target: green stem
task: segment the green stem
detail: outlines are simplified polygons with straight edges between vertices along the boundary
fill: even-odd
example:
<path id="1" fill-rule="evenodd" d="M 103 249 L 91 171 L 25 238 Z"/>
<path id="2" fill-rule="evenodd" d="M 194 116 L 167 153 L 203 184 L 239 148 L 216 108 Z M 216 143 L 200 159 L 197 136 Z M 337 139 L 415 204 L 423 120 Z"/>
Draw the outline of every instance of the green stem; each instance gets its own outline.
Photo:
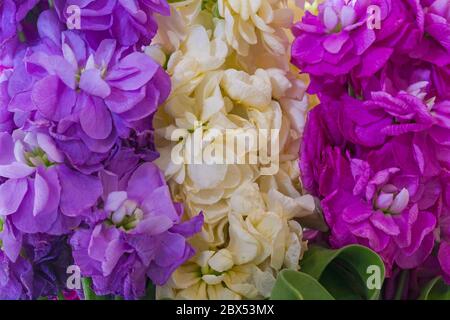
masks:
<path id="1" fill-rule="evenodd" d="M 82 278 L 82 286 L 85 300 L 96 300 L 96 296 L 92 289 L 92 282 L 91 278 Z"/>
<path id="2" fill-rule="evenodd" d="M 142 300 L 155 300 L 156 298 L 156 288 L 154 284 L 150 281 L 149 281 L 147 286 L 146 293 L 145 297 L 142 298 Z"/>
<path id="3" fill-rule="evenodd" d="M 401 273 L 398 285 L 394 299 L 395 300 L 401 300 L 405 289 L 405 286 L 409 277 L 409 270 L 402 270 Z"/>
<path id="4" fill-rule="evenodd" d="M 65 298 L 62 292 L 63 291 L 59 291 L 57 295 L 57 300 L 65 300 Z"/>

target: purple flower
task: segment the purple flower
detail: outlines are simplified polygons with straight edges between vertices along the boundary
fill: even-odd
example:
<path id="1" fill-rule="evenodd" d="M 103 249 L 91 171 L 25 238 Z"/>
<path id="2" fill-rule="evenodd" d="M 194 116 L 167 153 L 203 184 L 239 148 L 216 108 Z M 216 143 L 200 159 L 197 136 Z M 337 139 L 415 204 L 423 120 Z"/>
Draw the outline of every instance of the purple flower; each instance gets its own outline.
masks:
<path id="1" fill-rule="evenodd" d="M 371 248 L 382 256 L 389 271 L 394 262 L 402 268 L 412 268 L 418 266 L 430 254 L 434 244 L 434 237 L 433 232 L 436 222 L 435 216 L 426 210 L 428 206 L 423 204 L 427 199 L 422 199 L 420 192 L 426 188 L 440 188 L 431 182 L 422 184 L 418 176 L 412 176 L 394 167 L 384 169 L 376 172 L 368 162 L 358 159 L 349 159 L 341 155 L 338 149 L 329 149 L 328 156 L 329 163 L 324 163 L 324 170 L 329 172 L 334 169 L 340 174 L 336 178 L 339 184 L 327 185 L 328 180 L 322 180 L 323 188 L 331 191 L 322 201 L 324 216 L 332 231 L 330 242 L 334 247 L 340 247 L 353 243 L 360 243 Z M 440 192 L 436 189 L 429 192 Z"/>
<path id="2" fill-rule="evenodd" d="M 367 147 L 371 147 L 380 146 L 385 143 L 388 138 L 410 132 L 417 132 L 424 131 L 432 127 L 435 121 L 427 106 L 423 100 L 418 97 L 405 92 L 401 92 L 394 97 L 387 93 L 383 92 L 371 92 L 371 99 L 362 102 L 358 100 L 347 97 L 343 97 L 342 105 L 340 109 L 341 115 L 341 127 L 345 137 L 355 144 Z"/>
<path id="3" fill-rule="evenodd" d="M 61 153 L 56 147 L 51 137 L 44 133 L 36 132 L 25 132 L 21 130 L 15 130 L 12 135 L 5 133 L 0 133 L 0 176 L 7 179 L 0 187 L 0 216 L 5 216 L 17 230 L 26 233 L 35 233 L 64 234 L 80 223 L 82 216 L 90 214 L 92 206 L 96 203 L 102 192 L 101 184 L 98 178 L 82 174 L 64 165 L 64 158 Z M 19 253 L 20 246 L 7 253 L 13 261 Z"/>
<path id="4" fill-rule="evenodd" d="M 412 54 L 414 57 L 429 61 L 438 66 L 443 67 L 450 64 L 450 3 L 446 0 L 425 0 L 422 1 L 425 8 L 424 29 L 426 35 L 416 50 Z"/>
<path id="5" fill-rule="evenodd" d="M 438 257 L 440 262 L 441 267 L 443 271 L 443 277 L 447 284 L 450 284 L 450 242 L 446 241 L 441 243 L 439 249 Z"/>
<path id="6" fill-rule="evenodd" d="M 8 259 L 8 258 L 1 249 L 0 252 L 0 300 L 19 300 L 32 299 L 33 296 L 32 291 L 33 271 L 30 263 L 21 257 L 14 262 Z"/>
<path id="7" fill-rule="evenodd" d="M 56 296 L 61 291 L 66 288 L 67 275 L 67 267 L 73 264 L 73 259 L 71 253 L 71 249 L 67 241 L 67 236 L 53 236 L 45 234 L 29 234 L 24 236 L 23 254 L 27 260 L 31 262 L 33 269 L 33 298 Z"/>
<path id="8" fill-rule="evenodd" d="M 416 59 L 412 59 L 404 55 L 393 55 L 383 68 L 379 72 L 368 78 L 354 78 L 350 80 L 348 85 L 341 85 L 340 95 L 348 87 L 350 86 L 356 95 L 370 100 L 372 91 L 383 91 L 395 96 L 399 92 L 408 90 L 409 86 L 419 83 L 427 83 L 425 90 L 428 98 L 436 97 L 438 101 L 442 99 L 450 99 L 450 73 L 448 68 L 436 66 L 426 61 Z"/>
<path id="9" fill-rule="evenodd" d="M 70 247 L 67 242 L 67 237 L 61 236 L 52 236 L 44 234 L 24 234 L 21 249 L 21 255 L 12 260 L 0 249 L 0 264 L 2 265 L 0 272 L 0 299 L 36 299 L 40 297 L 56 296 L 58 292 L 64 289 L 66 285 L 67 275 L 66 271 L 68 266 L 73 264 Z M 0 235 L 0 239 L 5 240 L 5 235 L 3 231 Z"/>
<path id="10" fill-rule="evenodd" d="M 52 131 L 53 136 L 66 140 L 81 142 L 92 152 L 100 154 L 107 153 L 115 144 L 119 136 L 124 138 L 129 134 L 129 130 L 140 126 L 140 121 L 148 119 L 169 94 L 170 86 L 170 79 L 160 66 L 144 53 L 135 52 L 116 46 L 116 41 L 112 39 L 103 40 L 96 50 L 91 49 L 85 40 L 76 32 L 68 31 L 61 33 L 59 23 L 52 12 L 46 11 L 39 16 L 38 27 L 43 40 L 36 45 L 28 49 L 24 58 L 25 64 L 14 69 L 13 79 L 21 78 L 20 82 L 10 80 L 8 90 L 12 99 L 7 110 L 24 115 L 35 122 L 46 120 L 55 124 Z M 77 146 L 66 146 L 72 159 L 78 154 L 73 149 Z M 74 159 L 76 163 L 81 162 Z"/>
<path id="11" fill-rule="evenodd" d="M 437 176 L 443 168 L 450 169 L 450 160 L 448 156 L 450 152 L 450 101 L 435 102 L 435 98 L 428 99 L 429 95 L 426 92 L 427 82 L 419 82 L 408 87 L 409 92 L 401 91 L 395 96 L 382 92 L 371 92 L 371 99 L 363 102 L 349 97 L 342 97 L 342 103 L 338 106 L 339 120 L 338 125 L 342 134 L 359 148 L 369 148 L 380 147 L 394 137 L 401 137 L 406 145 L 402 147 L 405 151 L 409 148 L 414 159 L 411 163 L 415 163 L 417 172 L 426 177 Z"/>
<path id="12" fill-rule="evenodd" d="M 410 0 L 378 0 L 374 1 L 364 0 L 356 1 L 354 7 L 350 2 L 342 0 L 327 1 L 319 5 L 318 17 L 307 11 L 301 22 L 297 23 L 293 28 L 295 39 L 292 46 L 292 63 L 311 76 L 311 85 L 308 92 L 322 94 L 337 91 L 338 96 L 343 93 L 346 81 L 350 79 L 368 78 L 378 72 L 387 62 L 395 50 L 395 54 L 406 54 L 412 49 L 416 47 L 423 35 L 423 10 L 418 1 Z M 381 25 L 379 29 L 369 28 L 369 6 L 377 6 L 380 11 Z"/>
<path id="13" fill-rule="evenodd" d="M 164 0 L 103 0 L 97 1 L 67 0 L 55 0 L 55 7 L 61 21 L 65 24 L 71 19 L 71 15 L 77 11 L 71 11 L 71 8 L 78 8 L 80 15 L 79 25 L 80 29 L 87 33 L 89 37 L 96 39 L 99 38 L 116 38 L 121 45 L 128 46 L 139 44 L 143 44 L 148 45 L 158 29 L 153 14 L 170 15 L 170 9 L 168 3 Z"/>
<path id="14" fill-rule="evenodd" d="M 442 209 L 439 219 L 439 232 L 440 244 L 439 248 L 438 257 L 443 273 L 444 280 L 450 285 L 450 175 L 447 173 L 444 177 L 445 193 L 444 193 Z"/>
<path id="15" fill-rule="evenodd" d="M 5 0 L 0 3 L 0 46 L 2 46 L 9 40 L 15 37 L 19 28 L 19 23 L 25 18 L 27 14 L 40 0 Z"/>
<path id="16" fill-rule="evenodd" d="M 95 220 L 88 228 L 77 229 L 71 240 L 75 262 L 81 267 L 83 276 L 92 277 L 95 291 L 99 295 L 110 294 L 120 295 L 128 299 L 133 299 L 144 296 L 147 276 L 157 285 L 163 285 L 175 269 L 194 254 L 192 247 L 186 242 L 186 238 L 191 236 L 200 230 L 203 222 L 202 214 L 186 222 L 181 222 L 182 210 L 181 205 L 172 203 L 169 189 L 159 169 L 153 163 L 145 163 L 137 167 L 131 175 L 127 169 L 128 164 L 124 163 L 117 174 L 109 171 L 103 176 L 104 192 L 104 206 L 99 215 L 103 218 Z"/>
<path id="17" fill-rule="evenodd" d="M 8 84 L 7 79 L 12 70 L 4 69 L 2 71 L 2 67 L 0 64 L 0 132 L 12 132 L 14 127 L 13 114 L 7 110 L 7 106 L 9 102 L 9 99 L 7 91 L 7 86 Z"/>
<path id="18" fill-rule="evenodd" d="M 394 97 L 386 93 L 372 93 L 372 99 L 364 102 L 347 97 L 339 101 L 319 105 L 310 112 L 305 130 L 301 158 L 302 179 L 306 189 L 321 198 L 325 218 L 331 229 L 330 243 L 336 248 L 352 243 L 359 243 L 368 246 L 380 254 L 385 261 L 388 271 L 395 265 L 408 269 L 419 266 L 430 254 L 435 241 L 433 232 L 439 215 L 439 200 L 443 193 L 445 183 L 440 180 L 440 175 L 448 164 L 448 138 L 450 134 L 448 127 L 447 102 L 433 104 L 432 100 L 425 103 L 419 86 L 413 87 L 415 95 L 404 92 Z"/>

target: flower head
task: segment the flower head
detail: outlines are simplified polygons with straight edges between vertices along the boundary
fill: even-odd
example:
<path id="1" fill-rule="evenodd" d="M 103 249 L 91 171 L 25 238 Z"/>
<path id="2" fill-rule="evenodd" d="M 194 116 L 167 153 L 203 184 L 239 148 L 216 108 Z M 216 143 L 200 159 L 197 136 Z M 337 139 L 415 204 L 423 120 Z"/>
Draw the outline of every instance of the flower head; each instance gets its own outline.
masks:
<path id="1" fill-rule="evenodd" d="M 12 260 L 7 255 L 3 250 L 0 250 L 0 264 L 2 265 L 0 273 L 0 297 L 3 299 L 36 299 L 40 297 L 54 297 L 66 287 L 67 272 L 66 274 L 67 267 L 73 263 L 70 248 L 67 242 L 67 237 L 63 236 L 52 236 L 45 234 L 23 234 L 23 240 L 21 250 L 21 255 Z M 0 239 L 5 242 L 5 230 L 0 235 Z"/>
<path id="2" fill-rule="evenodd" d="M 339 86 L 346 80 L 370 77 L 380 70 L 387 62 L 394 52 L 398 54 L 407 53 L 417 46 L 423 34 L 423 8 L 418 3 L 404 0 L 400 1 L 383 0 L 371 1 L 362 0 L 354 3 L 348 1 L 340 0 L 338 1 L 327 1 L 319 5 L 317 16 L 307 11 L 301 22 L 295 25 L 292 30 L 296 38 L 292 46 L 292 63 L 312 76 L 311 92 L 317 93 L 325 90 L 329 91 L 331 87 L 339 91 Z M 376 6 L 378 14 L 374 17 L 381 27 L 371 26 L 371 10 Z M 334 83 L 337 77 L 338 83 Z"/>
<path id="3" fill-rule="evenodd" d="M 26 65 L 13 71 L 26 80 L 19 83 L 9 81 L 9 92 L 13 94 L 7 110 L 26 115 L 31 121 L 46 120 L 56 125 L 54 134 L 64 136 L 71 140 L 75 139 L 85 144 L 88 150 L 95 153 L 106 153 L 113 147 L 119 136 L 127 136 L 129 129 L 140 129 L 141 121 L 151 115 L 167 96 L 170 88 L 169 79 L 160 66 L 144 53 L 128 51 L 124 48 L 117 46 L 116 40 L 108 39 L 101 41 L 96 50 L 92 49 L 83 37 L 72 31 L 61 32 L 54 13 L 46 10 L 39 17 L 38 26 L 43 39 L 39 44 L 28 49 L 24 59 Z"/>
<path id="4" fill-rule="evenodd" d="M 144 163 L 137 168 L 130 177 L 123 180 L 118 176 L 113 175 L 104 180 L 105 198 L 104 206 L 98 219 L 85 228 L 78 229 L 71 239 L 75 261 L 80 267 L 83 275 L 92 277 L 96 294 L 114 294 L 121 295 L 128 299 L 144 296 L 147 276 L 156 284 L 163 285 L 175 269 L 194 254 L 192 247 L 186 242 L 186 238 L 198 232 L 203 222 L 202 214 L 189 221 L 182 222 L 182 211 L 181 206 L 172 202 L 168 187 L 156 166 L 151 163 Z"/>
<path id="5" fill-rule="evenodd" d="M 169 6 L 165 0 L 135 0 L 131 1 L 111 0 L 91 1 L 69 0 L 55 0 L 55 7 L 61 21 L 65 24 L 70 22 L 74 24 L 73 28 L 78 28 L 89 35 L 89 37 L 95 40 L 106 38 L 116 38 L 121 45 L 130 46 L 137 44 L 148 45 L 158 29 L 154 16 L 156 14 L 165 15 L 169 15 Z M 73 14 L 79 14 L 78 21 L 71 21 Z"/>
<path id="6" fill-rule="evenodd" d="M 433 100 L 422 102 L 420 91 L 411 90 L 411 94 L 404 92 L 394 97 L 386 93 L 372 92 L 372 99 L 363 102 L 353 99 L 346 98 L 338 102 L 321 104 L 310 112 L 304 138 L 308 142 L 312 134 L 318 142 L 315 146 L 303 145 L 301 165 L 304 183 L 308 190 L 321 197 L 324 215 L 332 231 L 330 242 L 337 247 L 352 243 L 360 243 L 368 246 L 381 254 L 389 270 L 395 264 L 403 268 L 413 268 L 419 266 L 430 254 L 434 244 L 434 232 L 439 214 L 439 199 L 445 192 L 439 176 L 447 164 L 440 155 L 445 147 L 440 138 L 448 135 L 442 111 L 446 102 L 434 104 Z"/>
<path id="7" fill-rule="evenodd" d="M 5 217 L 20 231 L 26 233 L 37 233 L 44 232 L 52 234 L 63 234 L 80 223 L 82 216 L 88 214 L 102 192 L 100 181 L 92 176 L 87 176 L 75 171 L 64 164 L 64 158 L 55 145 L 52 138 L 45 133 L 16 130 L 12 135 L 5 133 L 0 133 L 0 144 L 2 152 L 0 159 L 0 176 L 7 180 L 0 186 L 0 215 Z M 8 254 L 13 261 L 19 253 L 17 247 Z"/>

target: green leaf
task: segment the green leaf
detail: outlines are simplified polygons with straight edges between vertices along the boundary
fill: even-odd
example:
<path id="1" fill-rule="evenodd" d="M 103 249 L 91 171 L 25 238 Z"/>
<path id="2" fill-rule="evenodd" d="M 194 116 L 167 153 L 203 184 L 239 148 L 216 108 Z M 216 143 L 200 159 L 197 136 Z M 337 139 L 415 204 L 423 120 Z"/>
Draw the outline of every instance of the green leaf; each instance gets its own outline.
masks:
<path id="1" fill-rule="evenodd" d="M 301 271 L 310 275 L 317 280 L 326 290 L 332 294 L 335 299 L 356 300 L 368 300 L 379 299 L 380 291 L 385 275 L 385 270 L 383 261 L 376 253 L 366 247 L 358 245 L 351 245 L 335 250 L 317 246 L 313 246 L 306 252 L 301 264 Z"/>
<path id="2" fill-rule="evenodd" d="M 278 276 L 274 287 L 271 294 L 271 299 L 274 300 L 334 300 L 331 294 L 315 279 L 309 275 L 301 272 L 286 269 L 281 271 Z"/>
<path id="3" fill-rule="evenodd" d="M 421 296 L 420 294 L 419 300 L 450 300 L 450 286 L 446 284 L 442 278 L 443 277 L 436 277 L 427 284 L 422 291 Z"/>

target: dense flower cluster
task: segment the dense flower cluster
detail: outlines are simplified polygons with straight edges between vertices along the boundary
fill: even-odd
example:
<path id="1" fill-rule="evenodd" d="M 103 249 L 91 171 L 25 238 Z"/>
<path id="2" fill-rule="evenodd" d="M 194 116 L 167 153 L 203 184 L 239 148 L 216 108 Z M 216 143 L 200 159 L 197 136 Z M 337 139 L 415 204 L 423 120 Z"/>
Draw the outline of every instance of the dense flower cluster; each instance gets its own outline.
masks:
<path id="1" fill-rule="evenodd" d="M 325 299 L 448 299 L 450 287 L 450 0 L 0 0 L 0 299 L 117 299 Z"/>
<path id="2" fill-rule="evenodd" d="M 139 45 L 149 44 L 157 29 L 154 13 L 169 15 L 169 5 L 164 1 L 15 1 L 7 0 L 0 3 L 1 30 L 0 35 L 0 201 L 1 242 L 0 299 L 33 299 L 63 294 L 66 287 L 67 267 L 73 264 L 79 266 L 82 277 L 91 277 L 95 294 L 123 296 L 126 300 L 145 296 L 147 283 L 164 284 L 175 269 L 194 254 L 194 249 L 185 241 L 202 228 L 202 215 L 190 220 L 184 220 L 182 205 L 173 203 L 165 181 L 153 161 L 157 156 L 153 142 L 152 117 L 158 106 L 166 100 L 170 91 L 170 78 L 161 66 L 141 50 Z M 70 8 L 79 10 L 79 27 L 70 27 Z"/>
<path id="3" fill-rule="evenodd" d="M 309 92 L 317 93 L 322 103 L 309 112 L 301 155 L 302 180 L 306 189 L 320 198 L 324 216 L 331 229 L 329 241 L 334 248 L 353 243 L 364 244 L 380 254 L 384 261 L 389 275 L 393 269 L 412 269 L 421 267 L 430 256 L 438 256 L 443 278 L 450 281 L 449 228 L 450 119 L 449 78 L 450 58 L 449 35 L 450 2 L 444 0 L 400 1 L 389 0 L 373 1 L 358 0 L 354 5 L 345 1 L 326 1 L 318 6 L 317 12 L 306 12 L 305 17 L 292 29 L 296 37 L 292 50 L 292 62 L 312 77 Z M 380 10 L 378 26 L 372 27 L 369 5 L 376 5 Z"/>
<path id="4" fill-rule="evenodd" d="M 173 3 L 170 21 L 162 22 L 168 27 L 159 29 L 155 42 L 145 50 L 166 66 L 172 81 L 172 91 L 166 103 L 157 111 L 154 120 L 156 146 L 161 156 L 156 162 L 164 172 L 175 198 L 185 204 L 188 216 L 196 217 L 201 211 L 206 219 L 202 231 L 192 242 L 198 253 L 187 263 L 175 271 L 168 285 L 158 288 L 158 297 L 192 299 L 224 299 L 265 298 L 269 296 L 278 272 L 284 268 L 298 269 L 300 260 L 306 250 L 302 227 L 296 219 L 314 215 L 315 202 L 311 196 L 303 194 L 298 182 L 298 154 L 308 102 L 304 92 L 305 85 L 291 72 L 286 64 L 288 45 L 286 28 L 291 25 L 295 13 L 287 5 L 287 1 L 186 1 Z M 222 137 L 223 132 L 239 133 L 246 130 L 278 130 L 279 134 L 269 138 L 269 143 L 277 143 L 280 147 L 270 156 L 278 162 L 279 168 L 275 173 L 265 176 L 262 163 L 222 161 L 216 158 L 210 163 L 192 161 L 192 145 L 200 138 L 202 142 L 199 153 L 204 154 L 210 148 L 225 150 L 230 136 Z M 265 145 L 255 143 L 241 154 L 242 158 L 252 150 L 262 153 Z M 173 154 L 180 154 L 180 161 L 174 161 Z"/>

